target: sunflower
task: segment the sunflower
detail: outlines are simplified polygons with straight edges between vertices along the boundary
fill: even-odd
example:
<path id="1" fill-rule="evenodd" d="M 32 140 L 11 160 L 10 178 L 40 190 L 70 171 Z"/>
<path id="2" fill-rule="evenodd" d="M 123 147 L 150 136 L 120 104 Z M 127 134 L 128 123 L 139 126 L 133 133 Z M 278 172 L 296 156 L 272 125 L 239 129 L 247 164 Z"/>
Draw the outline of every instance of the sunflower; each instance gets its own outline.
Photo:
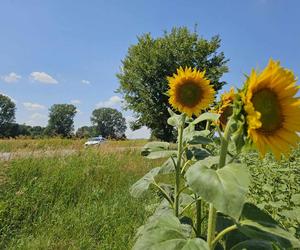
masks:
<path id="1" fill-rule="evenodd" d="M 292 71 L 286 69 L 280 66 L 280 62 L 276 62 L 271 59 L 267 67 L 260 73 L 253 70 L 246 83 L 245 87 L 245 92 L 243 97 L 244 107 L 247 115 L 248 133 L 249 138 L 254 142 L 261 154 L 262 157 L 267 153 L 270 149 L 278 160 L 283 152 L 286 157 L 290 152 L 291 146 L 295 146 L 299 140 L 298 131 L 300 131 L 300 100 L 295 96 L 299 88 L 296 85 L 296 79 Z"/>
<path id="2" fill-rule="evenodd" d="M 233 109 L 232 105 L 235 97 L 235 92 L 233 87 L 232 86 L 229 92 L 226 92 L 221 95 L 221 100 L 219 105 L 216 110 L 217 113 L 221 115 L 220 116 L 219 121 L 222 128 L 223 128 L 226 126 L 228 119 L 232 114 L 233 113 Z"/>
<path id="3" fill-rule="evenodd" d="M 169 86 L 170 88 L 168 92 L 169 96 L 169 103 L 176 109 L 181 112 L 186 114 L 191 117 L 193 114 L 197 116 L 201 113 L 201 110 L 206 109 L 214 100 L 214 96 L 215 92 L 213 88 L 210 84 L 210 80 L 209 80 L 204 77 L 205 71 L 201 72 L 196 69 L 187 68 L 183 69 L 181 66 L 177 71 L 177 74 L 174 74 L 173 77 L 168 77 Z"/>

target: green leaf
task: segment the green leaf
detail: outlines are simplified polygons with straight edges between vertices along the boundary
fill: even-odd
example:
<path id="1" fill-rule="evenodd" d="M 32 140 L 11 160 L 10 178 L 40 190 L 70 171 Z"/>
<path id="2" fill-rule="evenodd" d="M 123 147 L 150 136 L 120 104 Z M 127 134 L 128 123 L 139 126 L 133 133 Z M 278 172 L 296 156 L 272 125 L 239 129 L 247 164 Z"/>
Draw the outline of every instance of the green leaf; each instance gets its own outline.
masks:
<path id="1" fill-rule="evenodd" d="M 207 137 L 210 133 L 210 131 L 208 130 L 203 130 L 201 131 L 194 131 L 186 135 L 186 142 L 193 145 L 194 144 L 201 144 L 205 145 L 211 143 L 212 141 L 211 139 Z"/>
<path id="2" fill-rule="evenodd" d="M 133 197 L 137 198 L 139 197 L 149 188 L 150 184 L 154 182 L 154 178 L 159 172 L 161 168 L 159 167 L 155 167 L 157 168 L 154 168 L 134 184 L 132 185 L 130 189 L 130 193 Z"/>
<path id="3" fill-rule="evenodd" d="M 195 160 L 202 160 L 211 155 L 210 154 L 207 150 L 206 150 L 202 148 L 193 147 L 191 148 L 186 151 L 186 156 L 187 154 L 188 159 L 192 159 L 194 156 Z"/>
<path id="4" fill-rule="evenodd" d="M 159 170 L 159 174 L 167 174 L 175 171 L 174 161 L 176 164 L 177 158 L 178 157 L 173 157 L 173 160 L 171 157 L 165 161 L 161 167 L 160 172 Z"/>
<path id="5" fill-rule="evenodd" d="M 182 122 L 182 115 L 178 115 L 175 113 L 170 109 L 168 109 L 168 111 L 170 115 L 170 116 L 167 121 L 168 124 L 174 127 L 179 127 Z"/>
<path id="6" fill-rule="evenodd" d="M 146 157 L 149 159 L 153 159 L 166 158 L 172 156 L 176 156 L 177 152 L 176 150 L 166 150 L 164 151 L 158 151 L 150 152 Z"/>
<path id="7" fill-rule="evenodd" d="M 194 124 L 194 125 L 206 120 L 214 121 L 214 122 L 218 120 L 220 116 L 220 115 L 215 113 L 211 113 L 207 112 L 208 113 L 204 113 L 202 114 L 191 123 Z"/>
<path id="8" fill-rule="evenodd" d="M 291 201 L 296 205 L 300 205 L 300 194 L 294 194 L 293 196 L 292 194 Z"/>
<path id="9" fill-rule="evenodd" d="M 182 225 L 178 219 L 178 218 L 173 215 L 165 215 L 160 217 L 151 223 L 147 224 L 143 229 L 132 250 L 208 250 L 208 246 L 206 242 L 202 239 L 196 238 L 191 239 L 189 233 L 185 228 L 190 226 L 188 225 Z"/>
<path id="10" fill-rule="evenodd" d="M 169 149 L 170 144 L 166 142 L 150 142 L 148 143 L 143 147 L 141 152 L 142 156 L 148 156 L 151 152 L 162 151 Z"/>
<path id="11" fill-rule="evenodd" d="M 209 156 L 203 159 L 204 160 L 199 160 L 197 163 L 205 166 L 211 168 L 213 166 L 218 164 L 219 162 L 219 156 Z"/>
<path id="12" fill-rule="evenodd" d="M 238 225 L 240 231 L 247 236 L 253 239 L 257 239 L 266 240 L 274 242 L 284 248 L 300 248 L 300 241 L 295 238 L 292 234 L 280 227 L 278 223 L 269 215 L 258 208 L 254 204 L 247 203 L 244 207 L 242 215 L 243 221 L 242 219 Z"/>
<path id="13" fill-rule="evenodd" d="M 241 242 L 230 249 L 233 250 L 272 250 L 276 249 L 272 243 L 273 242 L 262 240 L 248 240 Z"/>
<path id="14" fill-rule="evenodd" d="M 143 148 L 141 152 L 142 156 L 145 156 L 150 159 L 155 159 L 164 158 L 176 155 L 178 151 L 174 150 L 169 150 L 169 148 L 170 144 L 166 142 L 148 142 Z"/>
<path id="15" fill-rule="evenodd" d="M 186 177 L 187 183 L 192 190 L 208 202 L 212 203 L 216 209 L 225 214 L 231 216 L 236 219 L 238 219 L 241 213 L 243 206 L 246 194 L 248 190 L 249 182 L 249 175 L 246 169 L 241 166 L 241 164 L 233 163 L 227 165 L 221 169 L 216 170 L 208 168 L 208 167 L 202 164 L 195 163 L 187 170 Z"/>

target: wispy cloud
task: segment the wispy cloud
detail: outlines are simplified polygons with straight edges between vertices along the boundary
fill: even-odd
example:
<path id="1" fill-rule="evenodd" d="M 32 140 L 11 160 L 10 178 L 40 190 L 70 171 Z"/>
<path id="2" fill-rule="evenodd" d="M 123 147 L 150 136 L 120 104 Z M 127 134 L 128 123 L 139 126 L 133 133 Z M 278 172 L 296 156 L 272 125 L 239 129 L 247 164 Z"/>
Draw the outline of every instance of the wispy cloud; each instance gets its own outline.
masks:
<path id="1" fill-rule="evenodd" d="M 107 100 L 106 101 L 102 101 L 96 104 L 97 109 L 98 108 L 103 107 L 113 107 L 121 105 L 123 100 L 118 96 L 113 96 L 111 97 Z"/>
<path id="2" fill-rule="evenodd" d="M 58 82 L 58 81 L 48 74 L 44 72 L 32 72 L 30 75 L 31 78 L 35 81 L 36 81 L 47 84 L 57 84 Z"/>
<path id="3" fill-rule="evenodd" d="M 70 101 L 70 103 L 76 105 L 77 104 L 81 104 L 81 101 L 77 99 L 74 99 Z"/>
<path id="4" fill-rule="evenodd" d="M 23 105 L 27 110 L 32 111 L 38 110 L 42 110 L 46 108 L 45 106 L 37 103 L 28 102 L 24 102 Z"/>
<path id="5" fill-rule="evenodd" d="M 90 84 L 90 81 L 86 80 L 81 80 L 81 83 L 88 85 Z"/>
<path id="6" fill-rule="evenodd" d="M 7 75 L 1 76 L 1 79 L 6 82 L 9 83 L 18 82 L 22 77 L 14 72 L 12 72 Z"/>

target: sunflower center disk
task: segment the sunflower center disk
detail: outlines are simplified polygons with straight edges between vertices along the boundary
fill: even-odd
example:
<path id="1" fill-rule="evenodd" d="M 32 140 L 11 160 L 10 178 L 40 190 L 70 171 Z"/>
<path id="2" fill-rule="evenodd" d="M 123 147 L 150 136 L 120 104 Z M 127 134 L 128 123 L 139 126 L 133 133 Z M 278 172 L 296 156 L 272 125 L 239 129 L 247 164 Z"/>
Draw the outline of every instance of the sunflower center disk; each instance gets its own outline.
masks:
<path id="1" fill-rule="evenodd" d="M 180 86 L 178 93 L 178 99 L 180 103 L 182 103 L 183 106 L 193 107 L 199 103 L 201 99 L 202 95 L 202 90 L 200 86 L 195 83 L 191 81 L 187 82 L 186 82 Z"/>
<path id="2" fill-rule="evenodd" d="M 281 110 L 277 96 L 272 90 L 268 89 L 263 89 L 253 94 L 252 100 L 251 100 L 254 106 L 255 110 L 261 113 L 261 117 L 260 120 L 262 124 L 261 128 L 259 128 L 260 131 L 264 133 L 270 133 L 275 131 L 281 127 L 282 126 L 283 118 L 281 112 Z"/>

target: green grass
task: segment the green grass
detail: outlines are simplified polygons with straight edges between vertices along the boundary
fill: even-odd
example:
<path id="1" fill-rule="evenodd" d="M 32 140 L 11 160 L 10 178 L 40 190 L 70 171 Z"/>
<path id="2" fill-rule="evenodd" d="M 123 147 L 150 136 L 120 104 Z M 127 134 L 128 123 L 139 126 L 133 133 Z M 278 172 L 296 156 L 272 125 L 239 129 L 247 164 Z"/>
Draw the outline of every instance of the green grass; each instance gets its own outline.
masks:
<path id="1" fill-rule="evenodd" d="M 160 161 L 147 160 L 141 156 L 137 148 L 143 145 L 146 141 L 127 141 L 119 142 L 111 141 L 98 147 L 85 149 L 81 145 L 85 141 L 60 139 L 55 138 L 48 141 L 23 139 L 19 140 L 1 141 L 3 149 L 11 147 L 13 152 L 36 150 L 56 149 L 68 148 L 77 149 L 73 155 L 66 156 L 30 157 L 18 158 L 8 161 L 0 161 L 0 249 L 130 249 L 134 242 L 134 238 L 137 228 L 143 224 L 156 206 L 150 205 L 158 202 L 151 191 L 141 199 L 133 199 L 129 193 L 129 187 L 152 168 L 159 166 Z M 300 237 L 300 229 L 299 213 L 300 205 L 300 148 L 298 148 L 290 158 L 278 163 L 273 158 L 269 156 L 262 160 L 254 153 L 249 153 L 240 157 L 243 162 L 247 162 L 252 178 L 252 182 L 248 199 L 265 209 L 287 229 Z M 172 180 L 167 175 L 156 180 L 166 182 Z M 27 148 L 22 148 L 23 142 L 27 142 Z"/>
<path id="2" fill-rule="evenodd" d="M 10 152 L 31 151 L 35 151 L 39 150 L 42 151 L 49 150 L 70 149 L 74 149 L 79 150 L 83 148 L 85 143 L 88 139 L 66 139 L 56 137 L 58 138 L 31 139 L 29 138 L 5 139 L 0 139 L 0 152 Z M 107 141 L 105 144 L 116 147 L 140 147 L 147 143 L 147 140 L 141 140 L 136 140 L 114 141 L 115 140 Z"/>
<path id="3" fill-rule="evenodd" d="M 147 161 L 140 156 L 138 151 L 131 150 L 120 153 L 113 153 L 101 152 L 95 149 L 89 149 L 67 157 L 56 157 L 40 159 L 30 158 L 14 160 L 6 163 L 0 161 L 2 174 L 0 197 L 0 249 L 125 249 L 129 249 L 133 242 L 133 238 L 138 227 L 143 224 L 149 213 L 144 208 L 153 198 L 148 195 L 141 199 L 133 199 L 129 193 L 129 187 L 148 170 L 156 164 L 152 161 Z"/>

